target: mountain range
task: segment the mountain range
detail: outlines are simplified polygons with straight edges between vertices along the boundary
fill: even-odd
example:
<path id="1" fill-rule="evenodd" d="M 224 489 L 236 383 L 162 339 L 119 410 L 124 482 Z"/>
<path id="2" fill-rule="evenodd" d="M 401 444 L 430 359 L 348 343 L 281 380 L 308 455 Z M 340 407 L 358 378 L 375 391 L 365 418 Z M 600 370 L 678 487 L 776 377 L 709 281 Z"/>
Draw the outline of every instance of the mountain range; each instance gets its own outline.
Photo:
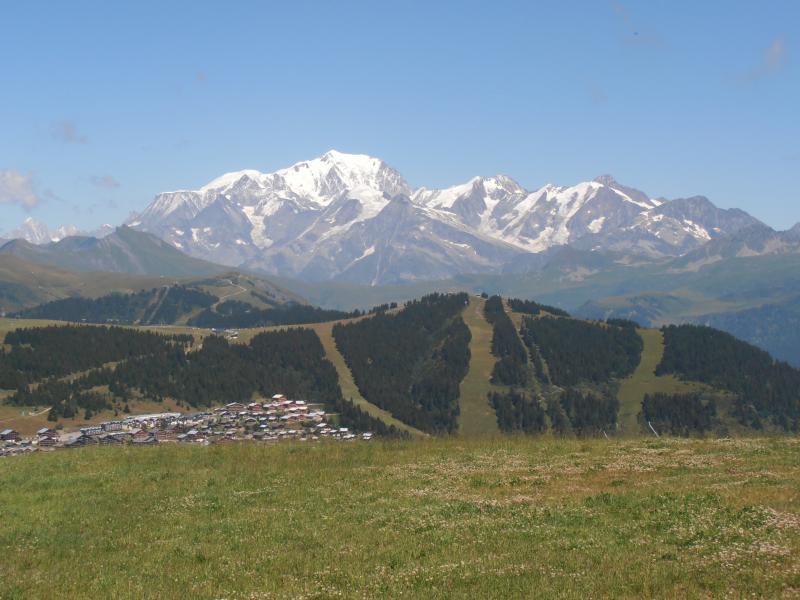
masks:
<path id="1" fill-rule="evenodd" d="M 155 234 L 192 256 L 226 265 L 310 281 L 337 281 L 373 285 L 396 284 L 451 277 L 458 274 L 523 270 L 543 252 L 560 246 L 625 254 L 630 262 L 678 256 L 760 222 L 739 209 L 720 209 L 702 196 L 669 200 L 653 198 L 606 175 L 568 187 L 546 186 L 530 192 L 508 176 L 475 177 L 466 183 L 443 189 L 412 188 L 399 172 L 377 158 L 331 151 L 318 158 L 271 173 L 248 170 L 224 174 L 199 189 L 160 193 L 143 212 L 127 221 L 130 227 Z"/>
<path id="2" fill-rule="evenodd" d="M 67 237 L 82 235 L 100 238 L 110 234 L 116 229 L 107 223 L 92 232 L 82 232 L 76 225 L 62 225 L 52 231 L 46 224 L 31 217 L 27 217 L 16 229 L 4 234 L 0 240 L 0 245 L 12 239 L 21 239 L 33 244 L 44 244 L 60 241 Z"/>

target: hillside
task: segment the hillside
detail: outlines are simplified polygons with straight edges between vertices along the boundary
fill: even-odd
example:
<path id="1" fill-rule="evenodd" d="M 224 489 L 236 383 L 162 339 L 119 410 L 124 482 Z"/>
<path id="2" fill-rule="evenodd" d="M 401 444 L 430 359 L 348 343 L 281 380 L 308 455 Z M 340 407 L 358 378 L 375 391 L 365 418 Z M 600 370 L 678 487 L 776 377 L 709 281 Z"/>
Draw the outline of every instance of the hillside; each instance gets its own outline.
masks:
<path id="1" fill-rule="evenodd" d="M 9 390 L 4 403 L 9 406 L 48 408 L 48 421 L 74 420 L 81 415 L 88 421 L 98 412 L 127 413 L 140 402 L 152 404 L 167 401 L 185 409 L 197 411 L 235 401 L 247 403 L 253 398 L 269 398 L 277 389 L 292 397 L 325 406 L 329 412 L 338 414 L 342 425 L 391 435 L 391 429 L 342 396 L 336 369 L 327 359 L 319 338 L 312 330 L 300 328 L 259 332 L 246 342 L 232 345 L 223 337 L 207 336 L 199 340 L 193 335 L 160 333 L 134 328 L 83 326 L 18 328 L 6 334 L 4 348 L 0 355 L 0 390 Z M 80 354 L 73 351 L 76 347 L 85 348 Z"/>
<path id="2" fill-rule="evenodd" d="M 409 425 L 431 433 L 452 433 L 457 429 L 459 411 L 459 386 L 469 367 L 470 355 L 469 347 L 470 331 L 461 318 L 461 313 L 467 303 L 467 294 L 449 295 L 434 294 L 406 304 L 397 314 L 380 313 L 371 318 L 334 326 L 333 333 L 336 345 L 346 362 L 360 391 L 368 401 L 382 408 Z"/>
<path id="3" fill-rule="evenodd" d="M 185 255 L 173 246 L 152 235 L 122 226 L 104 238 L 72 236 L 56 242 L 40 245 L 35 245 L 23 240 L 13 240 L 0 247 L 0 254 L 11 254 L 29 262 L 55 267 L 65 270 L 82 272 L 97 271 L 173 277 L 186 277 L 219 274 L 227 268 Z"/>
<path id="4" fill-rule="evenodd" d="M 527 301 L 435 294 L 397 309 L 382 306 L 375 312 L 326 322 L 285 324 L 243 329 L 225 339 L 212 336 L 209 329 L 175 326 L 114 329 L 92 328 L 95 346 L 109 343 L 104 336 L 125 336 L 140 331 L 166 334 L 151 349 L 133 356 L 114 357 L 108 352 L 92 363 L 70 365 L 68 354 L 53 362 L 70 345 L 67 326 L 56 329 L 35 344 L 17 334 L 7 334 L 0 360 L 0 389 L 6 388 L 6 405 L 17 405 L 20 412 L 32 412 L 65 401 L 70 409 L 51 412 L 48 417 L 69 419 L 73 427 L 80 414 L 119 410 L 128 402 L 135 411 L 140 403 L 169 402 L 189 410 L 248 399 L 253 394 L 268 393 L 271 385 L 285 391 L 298 390 L 340 410 L 345 407 L 375 431 L 477 434 L 512 433 L 596 436 L 669 434 L 684 435 L 726 435 L 750 430 L 795 431 L 800 427 L 800 371 L 774 361 L 765 352 L 711 328 L 642 329 L 627 320 L 589 321 L 573 318 L 556 308 Z M 299 335 L 296 359 L 265 351 L 267 342 L 280 348 L 293 335 Z M 0 320 L 0 332 L 47 325 L 48 321 Z M 331 366 L 324 393 L 304 386 L 309 382 L 321 382 L 316 360 Z M 47 375 L 70 378 L 69 385 L 45 379 Z M 159 312 L 171 307 L 163 297 Z M 274 367 L 283 375 L 266 376 Z M 749 382 L 764 382 L 763 390 Z"/>
<path id="5" fill-rule="evenodd" d="M 781 326 L 795 321 L 800 305 L 800 256 L 786 240 L 789 236 L 778 232 L 769 246 L 744 249 L 736 244 L 741 254 L 730 253 L 730 245 L 739 243 L 735 237 L 720 240 L 713 257 L 692 254 L 698 259 L 691 263 L 681 259 L 654 261 L 632 260 L 623 254 L 591 252 L 565 247 L 544 252 L 529 260 L 517 261 L 510 273 L 461 275 L 434 281 L 419 281 L 405 285 L 383 286 L 358 285 L 339 282 L 305 282 L 277 277 L 277 282 L 319 306 L 344 310 L 367 307 L 393 301 L 401 302 L 436 291 L 465 291 L 525 298 L 534 297 L 546 303 L 562 307 L 582 317 L 595 319 L 628 318 L 650 328 L 672 323 L 696 323 L 718 327 L 746 340 L 800 367 L 800 339 L 796 334 L 797 328 Z M 786 251 L 769 253 L 767 249 L 778 247 Z"/>
<path id="6" fill-rule="evenodd" d="M 94 272 L 86 273 L 67 271 L 59 268 L 27 261 L 11 254 L 0 254 L 0 312 L 10 313 L 20 309 L 68 297 L 81 297 L 92 298 L 113 292 L 128 293 L 163 285 L 163 281 L 160 277 L 113 273 Z"/>
<path id="7" fill-rule="evenodd" d="M 37 454 L 24 459 L 0 460 L 0 504 L 8 518 L 0 519 L 0 544 L 4 549 L 0 586 L 8 598 L 104 597 L 127 598 L 274 598 L 295 597 L 483 598 L 540 596 L 564 598 L 795 597 L 800 566 L 800 445 L 788 438 L 732 440 L 572 440 L 495 438 L 348 444 L 238 444 L 201 447 L 172 444 L 146 448 L 97 448 Z"/>
<path id="8" fill-rule="evenodd" d="M 214 276 L 173 280 L 170 284 L 159 278 L 157 286 L 128 293 L 118 292 L 95 297 L 72 296 L 44 303 L 12 313 L 13 317 L 94 323 L 190 325 L 205 328 L 251 327 L 285 323 L 324 321 L 333 318 L 340 318 L 343 313 L 318 309 L 306 305 L 302 299 L 262 278 L 234 272 Z"/>

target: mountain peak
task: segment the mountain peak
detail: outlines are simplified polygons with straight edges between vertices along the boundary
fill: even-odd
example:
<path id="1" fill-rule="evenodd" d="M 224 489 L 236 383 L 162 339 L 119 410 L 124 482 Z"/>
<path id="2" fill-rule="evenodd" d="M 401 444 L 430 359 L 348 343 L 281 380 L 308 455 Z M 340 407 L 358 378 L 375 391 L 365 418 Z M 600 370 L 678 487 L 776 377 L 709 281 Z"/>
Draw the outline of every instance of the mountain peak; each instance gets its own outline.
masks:
<path id="1" fill-rule="evenodd" d="M 29 216 L 21 224 L 18 228 L 8 234 L 8 237 L 16 239 L 23 239 L 30 243 L 38 245 L 58 241 L 64 238 L 78 233 L 78 228 L 73 225 L 63 225 L 54 230 L 50 230 L 46 224 Z"/>
<path id="2" fill-rule="evenodd" d="M 380 159 L 364 154 L 347 153 L 339 151 L 335 149 L 331 149 L 325 153 L 320 158 L 323 160 L 337 162 L 341 161 L 342 162 L 355 161 L 367 159 L 369 160 L 381 162 Z"/>
<path id="3" fill-rule="evenodd" d="M 593 182 L 612 187 L 621 185 L 617 181 L 612 175 L 608 174 L 603 174 L 593 179 Z"/>

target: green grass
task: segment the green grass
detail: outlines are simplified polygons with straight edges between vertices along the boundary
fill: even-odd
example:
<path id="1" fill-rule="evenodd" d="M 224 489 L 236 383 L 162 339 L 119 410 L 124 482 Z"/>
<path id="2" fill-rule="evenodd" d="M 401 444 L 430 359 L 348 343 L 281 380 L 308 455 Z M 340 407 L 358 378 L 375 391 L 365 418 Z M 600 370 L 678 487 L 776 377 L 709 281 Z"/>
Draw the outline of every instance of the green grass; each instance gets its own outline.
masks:
<path id="1" fill-rule="evenodd" d="M 0 595 L 4 598 L 523 598 L 651 598 L 796 597 L 800 592 L 800 445 L 796 438 L 717 440 L 558 440 L 543 438 L 458 439 L 358 444 L 250 444 L 204 447 L 165 445 L 149 448 L 89 448 L 0 460 L 0 548 Z"/>
<path id="2" fill-rule="evenodd" d="M 463 435 L 478 435 L 493 434 L 499 431 L 494 410 L 487 400 L 487 395 L 494 387 L 490 382 L 491 373 L 497 359 L 491 353 L 492 326 L 484 317 L 485 300 L 470 296 L 469 303 L 463 313 L 463 319 L 469 328 L 472 337 L 469 346 L 471 356 L 468 373 L 461 382 L 459 403 L 460 407 L 459 426 L 459 433 Z"/>
<path id="3" fill-rule="evenodd" d="M 662 393 L 688 393 L 701 391 L 705 388 L 702 384 L 682 381 L 672 375 L 662 376 L 655 376 L 655 370 L 663 357 L 664 349 L 663 335 L 660 330 L 652 329 L 637 329 L 638 333 L 644 342 L 644 346 L 640 363 L 633 374 L 620 382 L 618 397 L 620 404 L 618 420 L 622 433 L 627 434 L 639 434 L 640 426 L 637 419 L 641 409 L 641 404 L 645 394 Z"/>

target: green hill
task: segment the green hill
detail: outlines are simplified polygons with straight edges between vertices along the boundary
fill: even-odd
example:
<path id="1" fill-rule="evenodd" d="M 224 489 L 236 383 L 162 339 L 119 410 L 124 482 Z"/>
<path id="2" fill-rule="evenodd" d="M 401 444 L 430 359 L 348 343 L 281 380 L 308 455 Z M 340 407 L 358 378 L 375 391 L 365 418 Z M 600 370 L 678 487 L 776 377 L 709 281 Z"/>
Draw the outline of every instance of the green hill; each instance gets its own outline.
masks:
<path id="1" fill-rule="evenodd" d="M 78 296 L 92 298 L 112 292 L 129 293 L 162 285 L 164 280 L 159 277 L 117 273 L 91 272 L 83 273 L 67 271 L 59 268 L 27 261 L 11 254 L 0 254 L 0 312 L 10 313 L 20 309 L 59 299 Z"/>
<path id="2" fill-rule="evenodd" d="M 159 278 L 157 287 L 130 292 L 115 292 L 94 298 L 77 295 L 55 300 L 17 311 L 12 316 L 28 319 L 42 319 L 90 323 L 153 324 L 172 324 L 197 326 L 202 328 L 262 326 L 283 323 L 324 321 L 331 318 L 341 318 L 337 311 L 326 311 L 305 305 L 303 300 L 263 279 L 234 272 L 214 276 L 173 280 L 169 284 Z"/>
<path id="3" fill-rule="evenodd" d="M 412 433 L 492 434 L 497 432 L 591 436 L 652 435 L 651 426 L 661 433 L 725 435 L 747 431 L 791 432 L 800 429 L 800 371 L 727 334 L 705 327 L 642 329 L 627 320 L 586 321 L 531 302 L 435 294 L 397 309 L 383 307 L 375 313 L 313 324 L 283 322 L 277 326 L 243 329 L 230 347 L 212 344 L 209 330 L 175 326 L 149 330 L 185 336 L 197 346 L 175 353 L 153 352 L 138 358 L 124 357 L 110 370 L 103 364 L 83 365 L 60 373 L 73 379 L 70 390 L 48 390 L 45 357 L 60 351 L 58 338 L 40 347 L 10 336 L 0 357 L 0 374 L 16 405 L 48 406 L 50 396 L 24 389 L 26 385 L 40 386 L 54 397 L 74 396 L 77 409 L 83 410 L 84 393 L 100 390 L 106 397 L 105 407 L 119 408 L 129 400 L 137 403 L 172 402 L 196 407 L 247 399 L 254 391 L 268 391 L 255 373 L 272 367 L 281 355 L 264 355 L 262 364 L 250 360 L 251 344 L 263 334 L 302 330 L 319 341 L 319 350 L 333 367 L 332 402 L 347 402 L 373 420 L 373 429 L 392 428 Z M 176 285 L 145 296 L 145 322 L 159 322 L 159 315 L 181 314 L 206 310 L 220 302 L 221 291 L 239 285 L 241 294 L 259 295 L 243 277 L 235 280 L 223 277 L 195 280 L 196 289 Z M 2 320 L 0 332 L 50 323 L 46 321 Z M 318 377 L 300 364 L 292 374 L 301 381 Z M 184 371 L 186 364 L 204 360 L 201 371 Z M 293 303 L 272 309 L 291 316 Z M 87 369 L 104 371 L 84 378 Z"/>

